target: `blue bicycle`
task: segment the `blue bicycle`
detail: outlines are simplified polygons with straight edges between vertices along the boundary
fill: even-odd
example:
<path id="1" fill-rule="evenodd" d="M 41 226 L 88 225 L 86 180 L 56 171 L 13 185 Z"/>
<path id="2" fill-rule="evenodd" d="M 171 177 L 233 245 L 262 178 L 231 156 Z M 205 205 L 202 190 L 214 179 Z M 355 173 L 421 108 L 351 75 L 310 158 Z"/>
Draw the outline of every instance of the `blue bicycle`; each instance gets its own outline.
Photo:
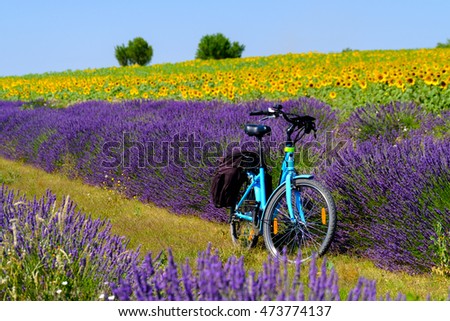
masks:
<path id="1" fill-rule="evenodd" d="M 247 177 L 240 188 L 238 200 L 235 206 L 231 208 L 230 217 L 231 236 L 234 244 L 247 248 L 254 247 L 262 234 L 267 249 L 274 257 L 280 257 L 285 252 L 289 261 L 294 261 L 299 257 L 304 261 L 310 259 L 314 252 L 321 256 L 327 251 L 333 238 L 336 226 L 336 213 L 335 204 L 329 191 L 310 174 L 298 174 L 295 169 L 295 144 L 305 135 L 316 131 L 315 120 L 312 116 L 301 116 L 284 112 L 281 105 L 277 105 L 265 111 L 250 112 L 251 116 L 264 116 L 260 121 L 281 117 L 290 124 L 286 131 L 285 153 L 278 185 L 269 196 L 267 174 L 262 139 L 271 132 L 271 127 L 261 124 L 246 124 L 244 133 L 257 139 L 258 147 L 259 168 L 246 170 Z"/>

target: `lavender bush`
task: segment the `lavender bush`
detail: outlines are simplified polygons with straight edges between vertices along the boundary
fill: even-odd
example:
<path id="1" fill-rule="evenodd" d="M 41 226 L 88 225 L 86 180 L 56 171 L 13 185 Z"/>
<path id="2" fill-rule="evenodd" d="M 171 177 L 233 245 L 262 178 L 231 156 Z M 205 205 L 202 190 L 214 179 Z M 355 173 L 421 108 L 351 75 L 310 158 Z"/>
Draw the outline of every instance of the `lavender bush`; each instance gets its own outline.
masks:
<path id="1" fill-rule="evenodd" d="M 392 142 L 398 141 L 415 136 L 426 135 L 431 135 L 440 136 L 447 135 L 450 131 L 450 111 L 442 112 L 441 115 L 434 115 L 423 110 L 422 107 L 414 103 L 400 102 L 393 102 L 386 105 L 370 105 L 356 109 L 341 126 L 340 132 L 346 137 L 354 140 L 361 141 L 371 140 L 373 138 L 383 138 Z"/>
<path id="2" fill-rule="evenodd" d="M 199 253 L 194 270 L 188 262 L 179 266 L 175 263 L 169 250 L 166 265 L 161 265 L 159 260 L 147 255 L 141 265 L 134 268 L 132 273 L 113 286 L 113 293 L 120 300 L 200 300 L 215 301 L 228 300 L 253 301 L 257 300 L 298 301 L 312 300 L 317 301 L 341 300 L 338 283 L 338 277 L 334 269 L 328 270 L 325 259 L 319 269 L 315 258 L 311 261 L 308 277 L 308 285 L 303 284 L 300 278 L 301 274 L 307 271 L 301 267 L 300 260 L 295 264 L 293 275 L 288 272 L 289 268 L 287 260 L 277 261 L 269 257 L 260 273 L 245 270 L 243 258 L 231 257 L 223 264 L 219 257 L 209 249 Z M 389 295 L 377 297 L 376 282 L 361 278 L 345 299 L 350 300 L 379 300 L 388 299 Z M 405 299 L 401 294 L 397 299 Z"/>
<path id="3" fill-rule="evenodd" d="M 369 140 L 358 144 L 354 147 L 350 145 L 340 153 L 341 157 L 328 168 L 325 180 L 332 190 L 338 192 L 339 218 L 335 246 L 344 251 L 348 251 L 371 258 L 378 266 L 392 270 L 405 270 L 411 272 L 429 271 L 434 266 L 438 264 L 436 254 L 432 249 L 433 245 L 432 239 L 436 237 L 435 224 L 440 221 L 443 226 L 450 226 L 450 152 L 450 140 L 438 140 L 432 137 L 416 136 L 393 145 L 387 138 Z"/>
<path id="4" fill-rule="evenodd" d="M 0 300 L 91 300 L 110 292 L 109 283 L 118 280 L 129 272 L 132 265 L 137 262 L 138 251 L 130 251 L 124 238 L 112 235 L 110 231 L 111 225 L 105 220 L 94 220 L 80 213 L 75 212 L 75 206 L 67 197 L 58 208 L 56 204 L 56 197 L 50 193 L 40 200 L 27 201 L 24 196 L 20 197 L 1 185 L 0 190 Z"/>

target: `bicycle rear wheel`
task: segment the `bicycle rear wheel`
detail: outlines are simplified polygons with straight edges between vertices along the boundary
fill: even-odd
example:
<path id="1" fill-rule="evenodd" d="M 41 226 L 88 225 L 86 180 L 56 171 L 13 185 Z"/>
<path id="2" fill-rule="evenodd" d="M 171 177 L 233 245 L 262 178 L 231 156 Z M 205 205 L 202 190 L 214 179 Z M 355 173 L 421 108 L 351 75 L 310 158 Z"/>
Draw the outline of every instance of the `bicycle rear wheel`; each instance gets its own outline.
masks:
<path id="1" fill-rule="evenodd" d="M 231 237 L 234 244 L 237 246 L 248 249 L 254 247 L 257 243 L 259 235 L 259 230 L 254 222 L 241 219 L 234 215 L 232 215 L 230 226 Z M 250 216 L 255 217 L 257 212 L 259 209 L 258 203 L 256 202 L 255 197 L 254 190 L 252 189 L 246 199 L 241 206 L 237 209 L 240 213 L 244 213 Z M 249 184 L 248 179 L 242 185 L 239 192 L 238 201 L 242 198 Z M 234 212 L 234 208 L 230 209 Z"/>
<path id="2" fill-rule="evenodd" d="M 310 259 L 315 252 L 320 256 L 324 254 L 328 249 L 333 238 L 336 226 L 336 211 L 334 202 L 329 191 L 317 181 L 305 179 L 294 179 L 292 185 L 292 191 L 291 196 L 294 219 L 293 221 L 290 216 L 286 199 L 286 190 L 285 186 L 277 190 L 267 205 L 264 215 L 263 222 L 263 234 L 265 243 L 267 248 L 272 255 L 276 257 L 281 257 L 285 249 L 288 260 L 292 262 L 299 258 L 303 261 Z M 303 212 L 304 220 L 303 222 L 301 213 Z"/>

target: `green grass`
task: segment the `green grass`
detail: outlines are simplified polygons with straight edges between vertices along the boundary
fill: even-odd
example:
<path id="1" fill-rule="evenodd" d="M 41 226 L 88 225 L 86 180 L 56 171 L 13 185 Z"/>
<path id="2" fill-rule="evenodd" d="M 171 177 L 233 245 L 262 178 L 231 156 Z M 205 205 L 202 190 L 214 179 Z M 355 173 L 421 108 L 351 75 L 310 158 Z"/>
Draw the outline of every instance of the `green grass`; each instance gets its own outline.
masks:
<path id="1" fill-rule="evenodd" d="M 211 242 L 213 248 L 218 250 L 224 260 L 231 255 L 241 256 L 245 254 L 245 263 L 247 267 L 258 271 L 268 256 L 261 238 L 255 250 L 249 252 L 233 247 L 229 234 L 229 225 L 208 222 L 192 216 L 176 215 L 165 209 L 158 208 L 151 204 L 144 204 L 136 200 L 124 198 L 117 193 L 93 186 L 86 185 L 80 180 L 71 180 L 60 174 L 50 174 L 29 165 L 0 158 L 0 182 L 31 197 L 44 195 L 47 188 L 56 194 L 60 200 L 67 195 L 78 205 L 78 209 L 97 218 L 109 219 L 113 226 L 113 233 L 126 236 L 130 241 L 130 246 L 134 248 L 141 246 L 141 252 L 145 253 L 149 251 L 156 253 L 171 247 L 175 257 L 178 261 L 196 257 L 198 252 L 206 249 L 207 245 Z M 424 300 L 429 293 L 433 300 L 447 299 L 450 285 L 450 278 L 433 274 L 425 274 L 413 276 L 405 273 L 393 273 L 379 269 L 368 260 L 341 255 L 331 255 L 327 257 L 329 265 L 335 267 L 339 276 L 339 282 L 344 298 L 360 277 L 377 280 L 378 293 L 383 294 L 389 292 L 394 297 L 399 292 L 406 294 L 408 299 L 417 299 Z M 306 281 L 307 272 L 305 268 L 304 276 Z"/>

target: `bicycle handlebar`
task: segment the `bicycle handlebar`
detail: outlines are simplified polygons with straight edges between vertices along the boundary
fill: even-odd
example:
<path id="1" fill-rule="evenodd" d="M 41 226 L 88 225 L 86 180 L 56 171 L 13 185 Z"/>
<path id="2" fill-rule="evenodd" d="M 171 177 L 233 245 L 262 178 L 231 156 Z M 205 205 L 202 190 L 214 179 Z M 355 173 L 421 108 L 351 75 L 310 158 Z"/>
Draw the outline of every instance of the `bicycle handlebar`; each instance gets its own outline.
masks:
<path id="1" fill-rule="evenodd" d="M 251 113 L 250 111 L 250 116 L 267 116 L 272 115 L 269 112 L 265 111 L 252 111 Z"/>
<path id="2" fill-rule="evenodd" d="M 254 111 L 250 112 L 250 116 L 273 116 L 276 118 L 280 116 L 284 116 L 282 117 L 288 122 L 295 125 L 299 125 L 299 123 L 311 122 L 315 122 L 315 118 L 307 115 L 303 116 L 291 113 L 286 113 L 281 110 L 282 106 L 280 105 L 276 105 L 272 108 L 268 108 L 270 109 L 267 111 Z"/>
<path id="3" fill-rule="evenodd" d="M 314 136 L 317 130 L 315 124 L 315 118 L 311 116 L 306 115 L 302 116 L 295 114 L 290 113 L 286 113 L 281 110 L 282 106 L 278 104 L 270 108 L 266 111 L 254 111 L 250 112 L 250 116 L 263 116 L 276 118 L 281 116 L 289 123 L 293 125 L 288 128 L 288 135 L 294 132 L 296 128 L 300 129 L 304 128 L 304 133 L 308 134 L 312 131 L 314 131 Z"/>

